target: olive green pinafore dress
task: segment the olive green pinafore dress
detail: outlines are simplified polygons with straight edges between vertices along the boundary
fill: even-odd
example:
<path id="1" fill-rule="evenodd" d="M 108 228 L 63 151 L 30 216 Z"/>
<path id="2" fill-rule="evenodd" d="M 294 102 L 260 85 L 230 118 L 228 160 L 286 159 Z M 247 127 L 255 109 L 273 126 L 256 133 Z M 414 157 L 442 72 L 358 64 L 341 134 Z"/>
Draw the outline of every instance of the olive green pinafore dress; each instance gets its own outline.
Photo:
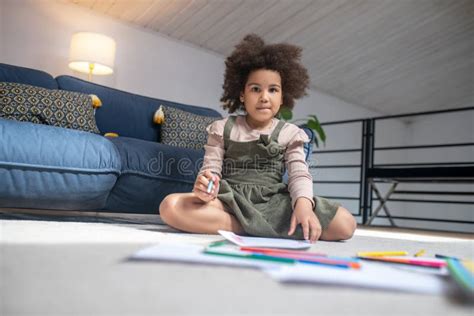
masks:
<path id="1" fill-rule="evenodd" d="M 253 141 L 240 142 L 230 140 L 231 131 L 235 123 L 236 116 L 230 116 L 225 124 L 223 136 L 225 151 L 218 198 L 228 207 L 228 211 L 237 218 L 245 231 L 250 235 L 266 237 L 303 239 L 303 232 L 300 224 L 292 236 L 288 236 L 292 211 L 291 200 L 287 185 L 281 181 L 285 170 L 284 161 L 285 148 L 277 143 L 280 131 L 285 123 L 280 120 L 271 135 L 260 135 L 260 139 Z M 314 211 L 320 222 L 323 230 L 328 227 L 336 212 L 339 204 L 317 196 L 313 197 L 316 206 Z"/>

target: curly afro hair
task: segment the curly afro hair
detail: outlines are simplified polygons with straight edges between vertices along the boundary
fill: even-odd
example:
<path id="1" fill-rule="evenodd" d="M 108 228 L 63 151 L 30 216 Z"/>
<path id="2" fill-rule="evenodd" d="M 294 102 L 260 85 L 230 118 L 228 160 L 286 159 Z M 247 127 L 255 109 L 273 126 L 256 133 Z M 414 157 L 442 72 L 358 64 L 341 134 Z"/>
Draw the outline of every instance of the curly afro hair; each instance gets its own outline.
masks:
<path id="1" fill-rule="evenodd" d="M 240 100 L 240 93 L 243 91 L 249 75 L 255 70 L 264 69 L 275 71 L 280 74 L 282 82 L 283 106 L 290 109 L 294 108 L 294 100 L 307 95 L 306 90 L 309 84 L 309 77 L 306 69 L 300 62 L 302 50 L 300 47 L 284 43 L 276 44 L 266 45 L 262 38 L 255 34 L 249 34 L 237 45 L 234 50 L 225 62 L 226 67 L 223 87 L 224 91 L 220 100 L 224 109 L 231 113 L 237 110 L 246 110 Z"/>

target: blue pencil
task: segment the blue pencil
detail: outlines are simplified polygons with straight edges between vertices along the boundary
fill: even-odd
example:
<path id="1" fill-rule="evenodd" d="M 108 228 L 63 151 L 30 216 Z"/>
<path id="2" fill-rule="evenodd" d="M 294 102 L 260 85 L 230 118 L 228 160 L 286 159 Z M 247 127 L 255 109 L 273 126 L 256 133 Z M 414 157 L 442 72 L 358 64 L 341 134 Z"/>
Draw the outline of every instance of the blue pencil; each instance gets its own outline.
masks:
<path id="1" fill-rule="evenodd" d="M 440 254 L 435 254 L 435 258 L 444 259 L 451 259 L 460 260 L 460 259 L 455 257 L 442 255 Z"/>
<path id="2" fill-rule="evenodd" d="M 453 259 L 447 259 L 448 270 L 449 270 L 454 280 L 463 288 L 468 291 L 471 295 L 474 294 L 474 275 L 469 272 L 463 265 L 460 261 Z"/>

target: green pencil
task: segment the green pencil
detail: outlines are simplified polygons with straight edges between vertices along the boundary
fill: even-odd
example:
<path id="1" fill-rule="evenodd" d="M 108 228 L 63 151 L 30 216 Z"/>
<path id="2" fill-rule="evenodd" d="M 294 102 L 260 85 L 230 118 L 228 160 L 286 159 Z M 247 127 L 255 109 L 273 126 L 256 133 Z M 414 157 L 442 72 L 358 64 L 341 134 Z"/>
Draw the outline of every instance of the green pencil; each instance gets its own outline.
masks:
<path id="1" fill-rule="evenodd" d="M 455 281 L 471 295 L 474 295 L 474 275 L 470 273 L 460 261 L 456 259 L 448 258 L 446 260 L 448 267 L 449 272 L 450 271 L 451 275 Z"/>
<path id="2" fill-rule="evenodd" d="M 216 247 L 224 245 L 228 243 L 227 240 L 218 240 L 220 241 L 216 241 L 209 244 L 208 247 Z"/>
<path id="3" fill-rule="evenodd" d="M 293 259 L 276 257 L 269 256 L 258 254 L 245 254 L 226 252 L 213 251 L 208 249 L 204 250 L 204 254 L 217 255 L 246 259 L 252 259 L 269 261 L 288 264 L 293 264 L 297 261 Z"/>

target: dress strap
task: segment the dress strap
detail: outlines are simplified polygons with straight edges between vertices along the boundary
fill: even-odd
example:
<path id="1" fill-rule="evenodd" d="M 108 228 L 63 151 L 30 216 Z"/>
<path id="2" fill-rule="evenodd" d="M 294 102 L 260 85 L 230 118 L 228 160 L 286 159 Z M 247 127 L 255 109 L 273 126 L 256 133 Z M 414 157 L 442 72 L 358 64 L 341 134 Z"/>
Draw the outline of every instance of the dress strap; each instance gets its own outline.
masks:
<path id="1" fill-rule="evenodd" d="M 277 125 L 271 135 L 271 140 L 274 140 L 276 143 L 278 140 L 279 134 L 281 130 L 285 124 L 285 122 L 281 120 L 279 120 Z"/>
<path id="2" fill-rule="evenodd" d="M 236 116 L 232 115 L 233 116 L 229 116 L 224 127 L 223 137 L 224 141 L 224 148 L 227 149 L 230 138 L 231 131 L 234 125 L 236 120 Z"/>

